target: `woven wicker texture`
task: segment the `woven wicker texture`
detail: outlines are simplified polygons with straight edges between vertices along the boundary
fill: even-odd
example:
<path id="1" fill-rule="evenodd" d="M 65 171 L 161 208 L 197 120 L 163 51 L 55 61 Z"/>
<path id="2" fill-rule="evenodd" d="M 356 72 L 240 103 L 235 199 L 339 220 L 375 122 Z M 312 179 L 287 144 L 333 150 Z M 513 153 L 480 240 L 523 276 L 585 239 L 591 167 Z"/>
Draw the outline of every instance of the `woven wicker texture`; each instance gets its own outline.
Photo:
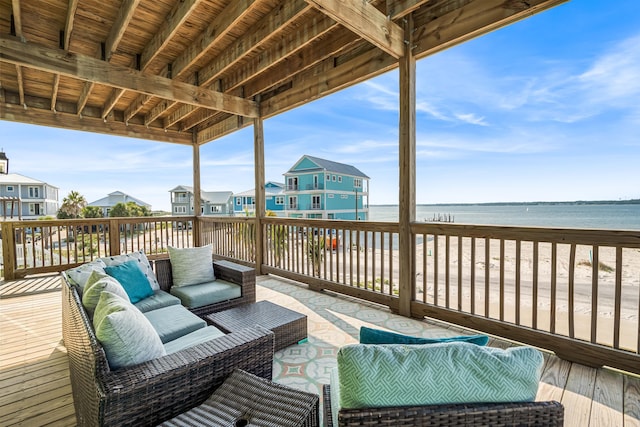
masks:
<path id="1" fill-rule="evenodd" d="M 63 338 L 68 354 L 72 390 L 78 426 L 150 426 L 174 417 L 201 403 L 213 393 L 237 367 L 268 379 L 272 379 L 274 333 L 258 326 L 238 331 L 166 356 L 133 366 L 111 371 L 103 349 L 97 340 L 90 320 L 82 306 L 76 286 L 70 285 L 63 272 L 62 296 Z"/>
<path id="2" fill-rule="evenodd" d="M 214 272 L 216 278 L 237 284 L 241 286 L 241 297 L 204 306 L 190 309 L 195 314 L 201 317 L 213 312 L 220 311 L 246 304 L 254 303 L 256 301 L 255 276 L 255 269 L 231 262 L 222 260 L 213 262 Z M 154 261 L 154 268 L 157 279 L 161 289 L 168 292 L 173 283 L 171 264 L 169 259 L 158 259 Z"/>
<path id="3" fill-rule="evenodd" d="M 264 379 L 237 369 L 203 404 L 161 425 L 165 427 L 210 426 L 240 427 L 244 426 L 263 427 L 311 427 L 319 425 L 319 399 L 317 395 L 296 390 Z"/>
<path id="4" fill-rule="evenodd" d="M 274 332 L 275 336 L 275 351 L 279 350 L 288 346 L 294 344 L 307 337 L 307 316 L 267 301 L 260 301 L 253 304 L 249 304 L 205 316 L 206 321 L 228 332 L 246 328 L 257 324 Z"/>
<path id="5" fill-rule="evenodd" d="M 547 427 L 562 426 L 564 421 L 564 407 L 556 401 L 546 402 L 489 403 L 475 404 L 436 405 L 412 407 L 391 407 L 342 410 L 337 414 L 332 414 L 331 408 L 330 385 L 323 385 L 324 422 L 326 427 L 331 427 L 334 416 L 338 418 L 338 426 L 342 427 L 355 426 L 398 426 L 415 427 L 438 426 L 442 427 L 453 426 L 461 427 L 466 426 L 496 426 Z"/>

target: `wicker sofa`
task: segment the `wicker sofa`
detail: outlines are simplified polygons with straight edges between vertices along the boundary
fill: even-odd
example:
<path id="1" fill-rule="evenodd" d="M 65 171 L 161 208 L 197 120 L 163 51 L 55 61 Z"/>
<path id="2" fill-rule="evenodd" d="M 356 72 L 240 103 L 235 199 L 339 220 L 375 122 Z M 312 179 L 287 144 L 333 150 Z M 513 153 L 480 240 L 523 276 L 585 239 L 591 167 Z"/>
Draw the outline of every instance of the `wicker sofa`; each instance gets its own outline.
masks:
<path id="1" fill-rule="evenodd" d="M 92 322 L 83 305 L 78 287 L 69 280 L 66 273 L 62 273 L 63 283 L 62 300 L 63 338 L 68 354 L 72 390 L 78 426 L 121 426 L 126 425 L 147 426 L 156 425 L 202 403 L 237 368 L 271 380 L 274 346 L 274 336 L 272 332 L 259 326 L 248 328 L 207 341 L 171 354 L 132 366 L 111 370 L 105 352 L 96 337 Z M 218 265 L 218 276 L 234 280 L 232 276 L 225 276 L 223 265 Z M 162 269 L 165 264 L 161 262 L 159 277 L 163 277 L 163 286 L 169 286 Z M 237 275 L 251 277 L 250 272 L 232 273 Z M 243 290 L 243 297 L 255 299 L 255 294 L 251 296 Z M 224 302 L 215 308 L 225 308 L 228 302 Z M 255 292 L 255 274 L 252 290 Z M 246 285 L 251 289 L 250 278 Z"/>
<path id="2" fill-rule="evenodd" d="M 241 286 L 241 297 L 222 301 L 212 304 L 200 307 L 189 309 L 195 314 L 201 317 L 207 314 L 232 308 L 237 306 L 256 302 L 256 291 L 255 286 L 256 282 L 255 269 L 227 261 L 222 260 L 213 262 L 214 272 L 216 279 L 230 282 Z M 173 283 L 173 277 L 170 259 L 157 259 L 153 262 L 155 274 L 161 289 L 169 293 Z"/>
<path id="3" fill-rule="evenodd" d="M 341 427 L 364 426 L 375 426 L 413 427 L 418 426 L 422 427 L 502 426 L 520 426 L 559 427 L 563 425 L 564 419 L 564 407 L 556 401 L 538 402 L 490 403 L 435 405 L 373 408 L 340 410 L 338 414 L 333 414 L 331 408 L 331 393 L 329 385 L 323 385 L 324 409 L 324 426 L 329 427 L 336 425 Z"/>

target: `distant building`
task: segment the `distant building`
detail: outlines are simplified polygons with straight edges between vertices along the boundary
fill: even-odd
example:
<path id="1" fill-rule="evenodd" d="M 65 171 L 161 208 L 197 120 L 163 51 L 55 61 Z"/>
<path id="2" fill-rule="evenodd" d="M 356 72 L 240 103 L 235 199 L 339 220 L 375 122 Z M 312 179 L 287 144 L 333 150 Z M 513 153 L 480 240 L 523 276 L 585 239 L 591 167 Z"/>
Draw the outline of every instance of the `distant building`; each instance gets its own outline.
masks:
<path id="1" fill-rule="evenodd" d="M 20 174 L 13 173 L 9 173 L 9 160 L 4 152 L 0 152 L 0 214 L 3 219 L 30 220 L 34 220 L 44 216 L 51 216 L 55 217 L 59 208 L 58 197 L 58 188 L 45 182 L 30 178 Z"/>
<path id="2" fill-rule="evenodd" d="M 233 193 L 230 191 L 221 191 L 213 192 L 201 191 L 200 198 L 201 196 L 201 214 L 207 216 L 224 216 L 233 215 Z M 180 185 L 171 190 L 171 211 L 173 216 L 189 216 L 194 215 L 194 196 L 193 187 L 185 186 Z"/>
<path id="3" fill-rule="evenodd" d="M 265 183 L 265 204 L 266 210 L 276 213 L 280 216 L 284 216 L 285 201 L 284 184 L 271 181 Z M 251 215 L 255 215 L 255 188 L 241 193 L 234 194 L 234 213 L 237 215 L 243 215 L 247 213 Z"/>
<path id="4" fill-rule="evenodd" d="M 304 155 L 289 171 L 284 174 L 286 183 L 285 190 L 285 208 L 286 216 L 298 218 L 314 218 L 356 220 L 367 220 L 369 211 L 368 204 L 369 177 L 353 166 L 306 155 Z"/>
<path id="5" fill-rule="evenodd" d="M 116 191 L 107 195 L 107 197 L 103 198 L 87 204 L 87 206 L 91 206 L 98 207 L 102 209 L 103 217 L 108 217 L 111 210 L 116 204 L 121 203 L 126 204 L 130 202 L 134 202 L 138 206 L 146 207 L 150 212 L 151 208 L 151 205 L 136 198 L 120 191 Z"/>

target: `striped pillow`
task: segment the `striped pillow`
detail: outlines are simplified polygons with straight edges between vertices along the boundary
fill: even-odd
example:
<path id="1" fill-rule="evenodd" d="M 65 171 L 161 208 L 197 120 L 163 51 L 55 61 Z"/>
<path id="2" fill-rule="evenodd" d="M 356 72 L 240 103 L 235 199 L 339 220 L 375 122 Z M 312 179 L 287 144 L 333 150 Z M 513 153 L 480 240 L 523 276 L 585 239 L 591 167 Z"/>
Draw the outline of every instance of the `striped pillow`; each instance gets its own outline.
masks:
<path id="1" fill-rule="evenodd" d="M 177 287 L 193 285 L 215 281 L 212 258 L 212 245 L 206 245 L 208 246 L 189 248 L 180 248 L 168 247 L 172 271 L 173 286 Z"/>

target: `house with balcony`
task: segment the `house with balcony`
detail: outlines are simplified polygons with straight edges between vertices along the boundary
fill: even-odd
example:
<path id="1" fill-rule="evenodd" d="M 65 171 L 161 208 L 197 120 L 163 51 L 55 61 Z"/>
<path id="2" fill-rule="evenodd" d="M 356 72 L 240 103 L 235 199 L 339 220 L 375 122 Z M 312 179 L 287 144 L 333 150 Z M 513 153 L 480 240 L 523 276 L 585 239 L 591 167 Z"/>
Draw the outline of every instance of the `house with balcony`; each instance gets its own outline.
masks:
<path id="1" fill-rule="evenodd" d="M 272 181 L 265 182 L 265 201 L 266 211 L 270 211 L 279 216 L 284 216 L 285 202 L 284 184 Z M 234 194 L 234 206 L 233 210 L 236 215 L 242 215 L 244 214 L 255 215 L 255 189 L 251 189 L 243 192 Z"/>
<path id="2" fill-rule="evenodd" d="M 288 218 L 309 218 L 355 220 L 367 220 L 369 212 L 368 205 L 368 199 L 369 177 L 354 166 L 307 155 L 303 155 L 289 171 L 284 174 L 286 183 L 285 193 L 286 199 L 285 211 Z"/>
<path id="3" fill-rule="evenodd" d="M 45 182 L 15 173 L 9 173 L 9 160 L 4 152 L 0 152 L 0 216 L 5 220 L 10 219 L 23 220 L 34 220 L 46 216 L 56 216 L 59 207 L 58 198 L 58 188 Z"/>
<path id="4" fill-rule="evenodd" d="M 200 198 L 200 205 L 201 214 L 205 216 L 224 216 L 233 215 L 233 193 L 230 191 L 201 191 Z M 180 185 L 170 190 L 171 196 L 171 212 L 173 216 L 194 215 L 194 194 L 193 187 Z"/>
<path id="5" fill-rule="evenodd" d="M 91 206 L 98 207 L 102 210 L 103 217 L 108 217 L 112 208 L 119 203 L 128 204 L 126 203 L 132 202 L 139 206 L 144 207 L 151 211 L 151 205 L 139 199 L 124 193 L 120 191 L 114 191 L 105 197 L 87 204 L 87 206 Z"/>

